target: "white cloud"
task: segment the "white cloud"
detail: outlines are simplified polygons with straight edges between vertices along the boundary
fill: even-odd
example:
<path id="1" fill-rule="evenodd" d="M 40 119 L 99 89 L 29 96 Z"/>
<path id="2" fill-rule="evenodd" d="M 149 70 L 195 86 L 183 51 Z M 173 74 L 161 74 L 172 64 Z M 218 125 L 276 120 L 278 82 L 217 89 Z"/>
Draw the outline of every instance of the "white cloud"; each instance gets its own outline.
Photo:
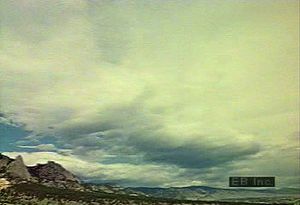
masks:
<path id="1" fill-rule="evenodd" d="M 54 151 L 58 149 L 54 146 L 56 145 L 50 144 L 41 144 L 34 146 L 29 146 L 23 145 L 17 146 L 21 148 L 34 149 L 44 151 Z"/>
<path id="2" fill-rule="evenodd" d="M 0 117 L 0 124 L 4 124 L 15 127 L 18 127 L 19 125 L 8 119 L 4 117 Z"/>

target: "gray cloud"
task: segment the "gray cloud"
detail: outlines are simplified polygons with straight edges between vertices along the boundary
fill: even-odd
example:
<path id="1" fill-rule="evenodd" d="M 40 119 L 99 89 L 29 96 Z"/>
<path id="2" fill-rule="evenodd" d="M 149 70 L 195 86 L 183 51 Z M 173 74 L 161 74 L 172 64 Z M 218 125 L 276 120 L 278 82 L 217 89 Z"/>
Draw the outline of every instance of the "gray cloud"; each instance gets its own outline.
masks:
<path id="1" fill-rule="evenodd" d="M 145 157 L 147 160 L 164 163 L 168 163 L 175 164 L 182 167 L 189 168 L 203 168 L 208 167 L 219 166 L 227 162 L 237 161 L 243 159 L 247 159 L 247 156 L 252 155 L 259 152 L 259 148 L 256 144 L 240 147 L 236 145 L 229 145 L 214 147 L 208 147 L 191 144 L 178 147 L 159 147 L 159 145 L 155 143 L 156 144 L 152 144 L 153 149 L 145 146 L 141 146 L 140 149 L 145 151 Z"/>
<path id="2" fill-rule="evenodd" d="M 134 102 L 131 106 L 116 108 L 107 111 L 103 114 L 105 121 L 98 122 L 96 120 L 82 126 L 82 124 L 73 126 L 69 129 L 63 130 L 62 136 L 60 144 L 65 144 L 67 140 L 75 150 L 75 154 L 87 153 L 94 150 L 103 150 L 113 155 L 115 159 L 109 159 L 112 161 L 120 161 L 143 162 L 144 161 L 152 163 L 165 163 L 187 168 L 204 168 L 216 166 L 229 162 L 246 159 L 247 157 L 255 154 L 260 151 L 260 144 L 257 142 L 234 144 L 229 143 L 212 145 L 206 136 L 192 137 L 196 140 L 177 144 L 171 144 L 165 141 L 165 139 L 172 139 L 174 136 L 166 136 L 166 133 L 161 132 L 162 127 L 157 119 L 143 115 L 143 109 L 140 102 Z M 213 137 L 215 140 L 219 137 Z M 68 138 L 64 137 L 71 136 Z"/>

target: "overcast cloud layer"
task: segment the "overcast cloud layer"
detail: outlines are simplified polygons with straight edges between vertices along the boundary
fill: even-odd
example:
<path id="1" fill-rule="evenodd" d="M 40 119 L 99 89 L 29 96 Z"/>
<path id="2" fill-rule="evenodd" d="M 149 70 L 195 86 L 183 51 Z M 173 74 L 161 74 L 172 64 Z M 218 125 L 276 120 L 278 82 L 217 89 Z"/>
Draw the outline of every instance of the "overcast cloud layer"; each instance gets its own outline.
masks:
<path id="1" fill-rule="evenodd" d="M 104 181 L 136 186 L 175 186 L 198 185 L 227 186 L 228 177 L 232 175 L 263 175 L 278 176 L 278 186 L 296 186 L 299 182 L 299 116 L 298 78 L 299 49 L 299 1 L 155 1 L 35 0 L 1 0 L 0 64 L 0 122 L 5 129 L 0 130 L 1 151 L 10 156 L 23 155 L 27 164 L 52 160 L 58 161 L 84 179 L 99 182 Z M 13 138 L 15 131 L 7 130 L 24 129 L 24 135 Z M 12 150 L 4 150 L 6 144 L 10 146 Z"/>

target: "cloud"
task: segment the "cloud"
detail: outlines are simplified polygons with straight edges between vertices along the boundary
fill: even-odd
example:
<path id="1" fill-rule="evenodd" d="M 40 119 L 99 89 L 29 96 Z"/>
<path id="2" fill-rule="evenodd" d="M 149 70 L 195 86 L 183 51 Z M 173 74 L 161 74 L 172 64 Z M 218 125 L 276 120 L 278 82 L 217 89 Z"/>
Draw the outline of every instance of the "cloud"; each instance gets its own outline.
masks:
<path id="1" fill-rule="evenodd" d="M 77 0 L 73 1 L 44 1 L 26 0 L 19 3 L 4 0 L 2 6 L 0 66 L 1 98 L 0 111 L 9 117 L 13 122 L 26 124 L 25 129 L 32 132 L 30 137 L 19 139 L 19 145 L 38 150 L 56 151 L 54 147 L 69 150 L 75 157 L 88 163 L 103 163 L 116 167 L 119 163 L 135 166 L 170 166 L 205 175 L 202 171 L 212 170 L 222 178 L 222 172 L 229 173 L 233 168 L 230 164 L 237 163 L 246 167 L 256 161 L 252 157 L 271 150 L 270 155 L 262 155 L 261 163 L 264 158 L 275 160 L 283 148 L 296 143 L 298 138 L 287 137 L 299 132 L 298 63 L 298 13 L 296 1 L 282 2 L 213 2 L 197 1 L 110 2 Z M 278 165 L 283 169 L 294 170 L 295 159 L 291 158 Z M 251 173 L 258 173 L 260 168 L 252 168 Z M 194 177 L 184 181 L 202 181 Z M 285 150 L 289 157 L 294 151 Z"/>
<path id="2" fill-rule="evenodd" d="M 21 127 L 24 126 L 20 123 L 17 123 L 5 116 L 4 114 L 0 113 L 0 124 L 7 125 L 5 126 L 17 127 Z"/>
<path id="3" fill-rule="evenodd" d="M 11 126 L 16 126 L 13 122 L 3 117 L 0 117 L 0 124 L 5 124 Z"/>
<path id="4" fill-rule="evenodd" d="M 34 146 L 29 146 L 23 145 L 17 146 L 21 148 L 31 149 L 35 149 L 43 151 L 54 151 L 58 149 L 54 146 L 56 145 L 50 144 L 41 144 Z"/>

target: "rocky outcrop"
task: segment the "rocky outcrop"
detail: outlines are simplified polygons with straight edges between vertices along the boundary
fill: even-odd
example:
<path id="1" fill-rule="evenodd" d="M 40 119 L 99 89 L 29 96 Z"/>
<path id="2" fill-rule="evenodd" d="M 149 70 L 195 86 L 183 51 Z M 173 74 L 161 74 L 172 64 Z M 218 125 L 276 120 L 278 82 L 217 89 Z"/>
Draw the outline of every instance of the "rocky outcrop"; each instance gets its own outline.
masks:
<path id="1" fill-rule="evenodd" d="M 22 157 L 21 156 L 17 156 L 16 159 L 12 159 L 4 155 L 0 154 L 0 177 L 4 177 L 9 179 L 12 181 L 30 181 L 32 178 L 26 166 L 23 161 Z"/>
<path id="2" fill-rule="evenodd" d="M 32 177 L 36 178 L 40 183 L 45 184 L 51 186 L 57 186 L 63 188 L 75 188 L 79 187 L 79 182 L 80 182 L 78 178 L 59 164 L 52 161 L 47 162 L 49 163 L 43 164 L 38 164 L 35 166 L 28 167 L 28 169 Z"/>
<path id="3" fill-rule="evenodd" d="M 14 160 L 10 158 L 4 155 L 3 156 L 0 152 L 0 175 L 5 173 L 6 171 L 6 169 L 9 163 L 10 163 Z"/>
<path id="4" fill-rule="evenodd" d="M 32 177 L 28 171 L 27 167 L 25 165 L 21 156 L 17 156 L 16 159 L 9 163 L 6 170 L 6 176 L 9 178 L 19 180 L 25 180 L 30 181 Z"/>
<path id="5" fill-rule="evenodd" d="M 35 166 L 27 166 L 25 165 L 21 156 L 17 156 L 16 159 L 12 159 L 0 153 L 0 178 L 4 178 L 8 180 L 13 183 L 19 183 L 20 181 L 27 182 L 33 182 L 42 184 L 48 186 L 56 187 L 61 188 L 81 189 L 80 181 L 77 177 L 63 167 L 59 164 L 51 161 L 45 164 L 38 164 Z"/>

